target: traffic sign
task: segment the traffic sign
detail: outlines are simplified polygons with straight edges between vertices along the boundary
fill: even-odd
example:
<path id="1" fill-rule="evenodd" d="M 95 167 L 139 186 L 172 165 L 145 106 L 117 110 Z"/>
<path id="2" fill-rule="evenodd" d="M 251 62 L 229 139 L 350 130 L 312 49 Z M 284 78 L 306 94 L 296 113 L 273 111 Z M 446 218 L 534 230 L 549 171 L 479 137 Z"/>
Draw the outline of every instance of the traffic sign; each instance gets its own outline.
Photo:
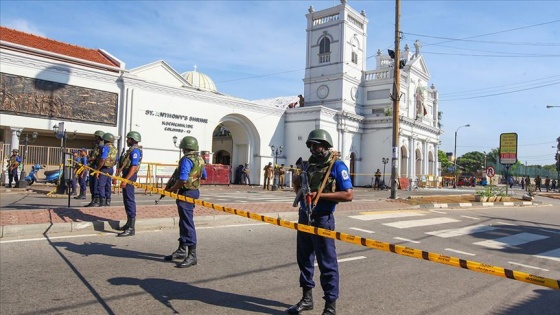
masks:
<path id="1" fill-rule="evenodd" d="M 488 166 L 486 170 L 486 175 L 489 177 L 493 177 L 495 174 L 495 170 L 493 166 Z"/>

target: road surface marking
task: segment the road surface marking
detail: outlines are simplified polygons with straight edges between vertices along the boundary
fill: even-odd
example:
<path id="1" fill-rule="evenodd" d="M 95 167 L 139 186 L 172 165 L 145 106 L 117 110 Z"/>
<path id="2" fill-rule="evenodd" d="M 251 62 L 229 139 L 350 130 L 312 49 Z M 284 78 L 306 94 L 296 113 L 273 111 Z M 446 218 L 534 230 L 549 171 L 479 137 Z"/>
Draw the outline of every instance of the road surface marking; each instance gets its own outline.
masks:
<path id="1" fill-rule="evenodd" d="M 339 259 L 336 261 L 340 263 L 343 262 L 353 261 L 356 260 L 365 259 L 368 257 L 362 256 L 356 256 L 358 257 L 353 257 L 341 259 Z M 313 265 L 316 267 L 318 267 L 318 264 L 316 263 Z"/>
<path id="2" fill-rule="evenodd" d="M 400 221 L 389 223 L 384 223 L 383 225 L 389 226 L 401 229 L 414 227 L 434 225 L 441 224 L 456 222 L 460 222 L 460 220 L 453 219 L 449 218 L 435 218 L 433 219 L 412 220 L 404 221 Z"/>
<path id="3" fill-rule="evenodd" d="M 534 269 L 545 271 L 550 271 L 547 269 L 542 268 L 529 265 L 522 264 L 513 262 L 507 262 L 510 264 L 523 267 Z"/>
<path id="4" fill-rule="evenodd" d="M 389 213 L 375 213 L 365 214 L 353 216 L 349 216 L 350 218 L 367 221 L 372 220 L 390 219 L 393 218 L 409 217 L 416 216 L 422 216 L 426 215 L 421 213 L 405 212 L 393 212 Z"/>
<path id="5" fill-rule="evenodd" d="M 535 257 L 553 260 L 555 261 L 559 261 L 560 263 L 560 248 L 553 250 L 538 254 L 539 255 L 534 255 Z"/>
<path id="6" fill-rule="evenodd" d="M 496 222 L 496 224 L 503 225 L 513 226 L 517 226 L 517 224 L 508 223 L 499 221 L 500 222 Z"/>
<path id="7" fill-rule="evenodd" d="M 368 230 L 352 227 L 349 229 L 359 231 L 371 234 L 376 233 L 373 231 Z"/>
<path id="8" fill-rule="evenodd" d="M 465 252 L 463 251 L 456 250 L 449 248 L 447 248 L 444 250 L 460 254 L 471 256 L 476 256 L 476 254 L 472 253 Z"/>
<path id="9" fill-rule="evenodd" d="M 434 210 L 430 210 L 430 212 L 441 214 L 447 214 L 447 212 Z"/>
<path id="10" fill-rule="evenodd" d="M 459 236 L 472 234 L 477 233 L 485 232 L 497 229 L 496 227 L 481 225 L 472 225 L 474 226 L 469 226 L 461 228 L 441 230 L 437 231 L 427 232 L 425 234 L 431 235 L 444 238 L 454 237 Z"/>
<path id="11" fill-rule="evenodd" d="M 418 241 L 417 241 L 404 238 L 398 237 L 394 237 L 394 239 L 405 241 L 406 242 L 415 243 L 417 244 L 422 242 Z"/>
<path id="12" fill-rule="evenodd" d="M 481 220 L 479 218 L 468 216 L 462 215 L 460 216 L 468 219 L 477 220 Z"/>
<path id="13" fill-rule="evenodd" d="M 0 244 L 11 243 L 25 242 L 38 241 L 44 241 L 57 239 L 72 238 L 87 237 L 103 235 L 114 234 L 115 233 L 100 233 L 96 234 L 92 234 L 74 235 L 64 236 L 48 237 L 36 238 L 24 239 L 12 240 L 0 241 Z"/>
<path id="14" fill-rule="evenodd" d="M 487 240 L 479 242 L 473 243 L 473 244 L 495 249 L 502 249 L 513 246 L 520 245 L 534 241 L 550 238 L 547 236 L 529 233 L 520 233 L 517 234 L 492 240 Z"/>

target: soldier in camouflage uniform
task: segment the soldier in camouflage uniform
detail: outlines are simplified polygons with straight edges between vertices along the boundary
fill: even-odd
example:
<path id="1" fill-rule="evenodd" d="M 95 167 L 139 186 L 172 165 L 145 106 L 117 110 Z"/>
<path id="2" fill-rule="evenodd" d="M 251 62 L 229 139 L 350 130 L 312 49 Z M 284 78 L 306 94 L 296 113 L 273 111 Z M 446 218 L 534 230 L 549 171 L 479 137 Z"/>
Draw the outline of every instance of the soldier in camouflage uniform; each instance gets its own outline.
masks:
<path id="1" fill-rule="evenodd" d="M 103 136 L 104 145 L 101 147 L 101 151 L 98 157 L 97 170 L 105 174 L 113 175 L 118 153 L 117 148 L 113 145 L 115 138 L 113 134 L 109 133 L 105 133 Z M 99 207 L 106 206 L 110 206 L 112 190 L 112 181 L 111 177 L 98 173 L 96 174 L 98 181 L 99 179 L 97 190 L 99 197 Z"/>
<path id="2" fill-rule="evenodd" d="M 137 173 L 139 169 L 142 158 L 142 149 L 138 144 L 141 140 L 141 134 L 135 131 L 131 131 L 127 134 L 126 139 L 128 150 L 119 158 L 119 166 L 116 175 L 130 181 L 135 182 L 137 178 Z M 131 236 L 135 235 L 135 229 L 136 207 L 134 192 L 134 186 L 123 181 L 120 186 L 122 189 L 123 197 L 123 201 L 127 217 L 127 221 L 125 225 L 118 229 L 124 232 L 118 234 L 119 237 Z"/>
<path id="3" fill-rule="evenodd" d="M 174 185 L 166 190 L 170 192 L 177 192 L 184 196 L 195 199 L 199 199 L 200 195 L 199 187 L 201 179 L 206 179 L 206 173 L 204 160 L 198 152 L 199 148 L 197 139 L 191 136 L 186 136 L 181 141 L 179 146 L 184 155 L 179 162 L 178 168 L 179 172 Z M 180 219 L 179 226 L 180 231 L 179 246 L 172 254 L 164 257 L 165 260 L 170 261 L 176 259 L 185 259 L 181 262 L 177 263 L 176 267 L 181 268 L 186 268 L 197 264 L 196 248 L 197 244 L 196 232 L 193 215 L 195 204 L 191 202 L 176 200 Z"/>
<path id="4" fill-rule="evenodd" d="M 87 159 L 87 161 L 92 169 L 97 169 L 98 158 L 100 154 L 101 147 L 103 146 L 103 138 L 102 138 L 105 133 L 101 130 L 97 130 L 94 134 L 95 140 L 89 153 Z M 97 191 L 98 189 L 98 178 L 93 173 L 94 171 L 90 170 L 89 175 L 89 180 L 90 194 L 92 199 L 90 203 L 85 207 L 91 207 L 99 205 L 99 195 Z"/>

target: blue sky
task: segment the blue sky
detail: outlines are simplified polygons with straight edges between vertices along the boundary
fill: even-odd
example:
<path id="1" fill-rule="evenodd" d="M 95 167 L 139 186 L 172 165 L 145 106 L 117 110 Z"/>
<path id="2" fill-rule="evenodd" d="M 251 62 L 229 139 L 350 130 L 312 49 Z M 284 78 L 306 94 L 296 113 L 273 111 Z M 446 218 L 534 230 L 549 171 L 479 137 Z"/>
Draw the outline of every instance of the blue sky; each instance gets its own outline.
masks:
<path id="1" fill-rule="evenodd" d="M 439 89 L 444 133 L 441 137 L 441 151 L 453 152 L 455 130 L 461 126 L 471 124 L 458 132 L 457 151 L 459 156 L 471 151 L 488 151 L 499 146 L 500 133 L 516 132 L 519 138 L 518 155 L 521 162 L 531 164 L 553 164 L 556 140 L 560 135 L 560 108 L 547 109 L 546 105 L 560 105 L 560 1 L 475 1 L 405 1 L 401 1 L 401 29 L 403 33 L 401 48 L 419 39 L 422 43 L 421 51 L 431 75 L 431 82 Z M 0 5 L 0 25 L 85 47 L 104 49 L 123 61 L 129 69 L 162 59 L 180 73 L 192 70 L 194 65 L 214 80 L 219 92 L 251 100 L 301 94 L 305 64 L 306 14 L 310 5 L 319 10 L 339 4 L 338 0 L 304 1 L 19 1 L 1 0 Z M 367 1 L 349 0 L 348 4 L 358 11 L 364 10 L 369 20 L 367 55 L 373 57 L 378 49 L 385 51 L 394 47 L 394 15 L 395 1 Z M 368 60 L 367 70 L 374 70 L 374 58 Z"/>

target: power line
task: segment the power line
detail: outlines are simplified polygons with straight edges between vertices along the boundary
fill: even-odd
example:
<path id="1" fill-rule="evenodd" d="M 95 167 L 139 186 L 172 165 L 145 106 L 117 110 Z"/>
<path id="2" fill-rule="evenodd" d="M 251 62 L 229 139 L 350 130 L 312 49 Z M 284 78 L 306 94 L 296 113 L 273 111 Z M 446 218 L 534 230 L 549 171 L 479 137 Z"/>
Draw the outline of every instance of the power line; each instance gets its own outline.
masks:
<path id="1" fill-rule="evenodd" d="M 441 102 L 451 101 L 462 100 L 474 99 L 481 98 L 496 96 L 514 93 L 530 90 L 541 88 L 549 86 L 556 85 L 560 84 L 560 81 L 552 83 L 529 88 L 519 89 L 507 92 L 493 93 L 484 95 L 468 97 L 460 98 L 440 99 L 438 100 Z"/>

